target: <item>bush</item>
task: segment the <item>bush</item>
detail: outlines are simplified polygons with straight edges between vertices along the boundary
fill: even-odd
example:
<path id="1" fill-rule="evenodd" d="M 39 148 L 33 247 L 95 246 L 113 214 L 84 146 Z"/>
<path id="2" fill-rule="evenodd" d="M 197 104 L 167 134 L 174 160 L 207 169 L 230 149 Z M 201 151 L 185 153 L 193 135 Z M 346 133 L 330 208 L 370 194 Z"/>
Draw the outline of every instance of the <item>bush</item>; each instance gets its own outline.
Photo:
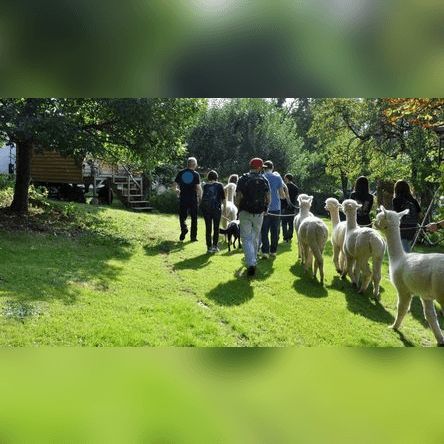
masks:
<path id="1" fill-rule="evenodd" d="M 168 190 L 163 193 L 151 196 L 150 204 L 156 209 L 160 212 L 165 213 L 173 214 L 178 212 L 178 198 L 176 192 L 172 190 Z"/>
<path id="2" fill-rule="evenodd" d="M 14 184 L 14 179 L 13 179 L 8 175 L 4 174 L 0 174 L 0 190 L 3 190 L 9 188 L 13 188 Z"/>

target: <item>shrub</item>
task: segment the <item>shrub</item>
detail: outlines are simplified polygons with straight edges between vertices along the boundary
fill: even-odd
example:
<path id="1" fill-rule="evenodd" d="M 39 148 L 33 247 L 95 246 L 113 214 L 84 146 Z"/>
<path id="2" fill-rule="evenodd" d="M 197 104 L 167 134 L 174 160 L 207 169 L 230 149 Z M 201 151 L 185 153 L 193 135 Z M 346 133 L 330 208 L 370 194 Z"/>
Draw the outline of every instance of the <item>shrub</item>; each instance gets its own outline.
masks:
<path id="1" fill-rule="evenodd" d="M 178 199 L 175 191 L 171 190 L 168 190 L 163 193 L 152 196 L 150 202 L 152 206 L 160 212 L 172 214 L 177 213 L 178 209 Z"/>

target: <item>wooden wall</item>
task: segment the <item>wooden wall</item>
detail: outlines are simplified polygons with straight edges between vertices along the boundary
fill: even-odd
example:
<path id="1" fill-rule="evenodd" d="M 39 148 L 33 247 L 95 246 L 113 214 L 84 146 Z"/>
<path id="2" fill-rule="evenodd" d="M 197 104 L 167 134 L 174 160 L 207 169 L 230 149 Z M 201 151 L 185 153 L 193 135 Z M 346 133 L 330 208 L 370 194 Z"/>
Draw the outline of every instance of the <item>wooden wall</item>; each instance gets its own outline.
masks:
<path id="1" fill-rule="evenodd" d="M 77 160 L 71 157 L 64 157 L 55 151 L 45 151 L 41 153 L 34 152 L 32 157 L 31 172 L 32 181 L 35 182 L 71 183 L 83 184 L 82 164 L 82 160 Z"/>

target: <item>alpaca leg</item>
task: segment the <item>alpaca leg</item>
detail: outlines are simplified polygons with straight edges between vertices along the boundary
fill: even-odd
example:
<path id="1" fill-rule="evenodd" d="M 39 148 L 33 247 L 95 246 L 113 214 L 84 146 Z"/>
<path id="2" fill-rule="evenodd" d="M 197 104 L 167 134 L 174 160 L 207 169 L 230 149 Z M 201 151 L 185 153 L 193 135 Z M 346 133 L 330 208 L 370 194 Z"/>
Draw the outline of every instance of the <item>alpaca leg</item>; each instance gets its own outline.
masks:
<path id="1" fill-rule="evenodd" d="M 402 293 L 398 292 L 397 317 L 396 315 L 396 321 L 392 324 L 391 328 L 398 330 L 405 316 L 409 309 L 411 300 L 412 298 L 411 294 L 407 293 Z"/>
<path id="2" fill-rule="evenodd" d="M 372 277 L 372 273 L 369 266 L 368 261 L 362 261 L 359 266 L 359 267 L 361 271 L 361 285 L 358 293 L 362 293 L 366 291 L 368 287 Z"/>
<path id="3" fill-rule="evenodd" d="M 339 256 L 339 264 L 340 272 L 343 273 L 346 269 L 347 268 L 346 263 L 346 258 L 344 252 L 341 250 L 340 249 Z"/>
<path id="4" fill-rule="evenodd" d="M 340 262 L 339 257 L 340 259 L 340 250 L 339 246 L 335 245 L 333 245 L 333 261 L 337 272 L 340 273 L 341 273 L 342 269 L 341 270 Z"/>
<path id="5" fill-rule="evenodd" d="M 297 236 L 298 252 L 298 258 L 303 264 L 303 262 L 302 245 L 299 239 L 298 234 Z"/>
<path id="6" fill-rule="evenodd" d="M 308 246 L 306 247 L 305 247 L 307 263 L 307 266 L 310 276 L 313 276 L 313 255 L 311 250 Z"/>
<path id="7" fill-rule="evenodd" d="M 324 280 L 323 260 L 322 252 L 318 249 L 314 249 L 313 252 L 315 259 L 315 267 L 314 276 L 316 277 L 317 271 L 319 268 L 320 282 L 322 285 Z"/>
<path id="8" fill-rule="evenodd" d="M 298 259 L 300 259 L 302 265 L 305 261 L 305 256 L 304 247 L 302 243 L 300 241 L 298 244 Z"/>
<path id="9" fill-rule="evenodd" d="M 353 270 L 354 262 L 351 256 L 347 255 L 346 258 L 347 262 L 347 266 L 346 270 L 343 274 L 344 277 L 348 274 L 353 284 L 354 275 L 353 274 Z"/>
<path id="10" fill-rule="evenodd" d="M 438 344 L 440 345 L 444 345 L 444 338 L 438 322 L 433 300 L 429 300 L 421 299 L 423 306 L 425 318 L 427 319 L 429 325 L 433 332 Z"/>
<path id="11" fill-rule="evenodd" d="M 381 297 L 380 294 L 380 288 L 381 274 L 382 262 L 383 258 L 379 258 L 374 258 L 373 261 L 372 271 L 373 281 L 373 296 L 375 300 L 379 301 Z"/>

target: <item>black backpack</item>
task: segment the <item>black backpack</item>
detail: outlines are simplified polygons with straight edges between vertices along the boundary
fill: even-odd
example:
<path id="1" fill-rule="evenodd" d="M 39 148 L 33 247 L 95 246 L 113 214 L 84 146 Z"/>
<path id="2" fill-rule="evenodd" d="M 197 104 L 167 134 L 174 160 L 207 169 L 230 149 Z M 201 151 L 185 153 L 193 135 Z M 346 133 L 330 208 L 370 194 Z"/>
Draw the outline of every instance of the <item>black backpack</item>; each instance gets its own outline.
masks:
<path id="1" fill-rule="evenodd" d="M 201 203 L 201 207 L 202 211 L 207 212 L 215 211 L 220 209 L 220 203 L 218 197 L 218 186 L 217 182 L 212 184 L 206 184 L 203 189 L 203 194 Z"/>
<path id="2" fill-rule="evenodd" d="M 255 214 L 259 214 L 267 210 L 266 201 L 266 195 L 268 191 L 268 185 L 266 179 L 262 176 L 258 174 L 253 174 L 249 173 L 244 175 L 245 179 L 245 183 L 242 190 L 242 208 L 251 213 Z"/>

